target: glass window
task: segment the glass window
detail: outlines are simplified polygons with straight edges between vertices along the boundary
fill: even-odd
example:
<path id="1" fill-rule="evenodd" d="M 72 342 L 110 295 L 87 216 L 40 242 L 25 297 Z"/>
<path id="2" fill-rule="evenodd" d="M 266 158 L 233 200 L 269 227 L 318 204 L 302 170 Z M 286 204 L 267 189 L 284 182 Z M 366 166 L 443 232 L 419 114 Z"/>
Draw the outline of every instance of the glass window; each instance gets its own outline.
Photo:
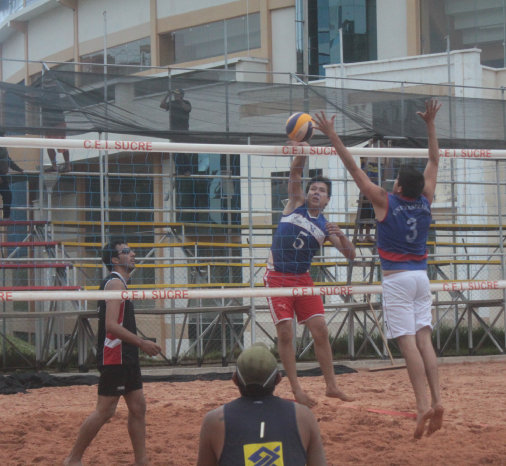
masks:
<path id="1" fill-rule="evenodd" d="M 165 38 L 165 42 L 171 42 L 171 47 L 165 47 L 161 43 L 161 50 L 167 49 L 166 53 L 173 56 L 173 63 L 179 63 L 223 55 L 225 51 L 225 34 L 227 38 L 227 53 L 231 53 L 260 47 L 260 16 L 258 12 L 249 15 L 206 24 L 174 31 L 170 36 Z"/>
<path id="2" fill-rule="evenodd" d="M 240 183 L 238 179 L 227 179 L 226 175 L 236 176 L 240 174 L 239 155 L 227 155 L 200 153 L 176 153 L 175 157 L 176 175 L 176 195 L 177 221 L 181 222 L 196 223 L 236 224 L 240 223 L 240 215 L 236 213 L 230 213 L 225 211 L 240 209 Z"/>
<path id="3" fill-rule="evenodd" d="M 339 29 L 342 28 L 343 38 L 343 47 L 344 63 L 351 63 L 377 59 L 376 6 L 376 0 L 309 0 L 308 5 L 309 65 L 309 75 L 324 75 L 323 65 L 341 63 L 341 50 Z"/>
<path id="4" fill-rule="evenodd" d="M 138 40 L 107 49 L 107 61 L 108 65 L 120 65 L 151 66 L 151 57 L 150 38 L 146 37 Z M 88 73 L 103 73 L 104 54 L 103 50 L 91 54 L 85 55 L 80 58 L 83 63 L 82 71 Z M 125 67 L 118 67 L 114 69 L 114 74 L 128 74 L 139 71 L 137 68 L 134 72 L 131 68 Z"/>
<path id="5" fill-rule="evenodd" d="M 22 9 L 24 5 L 23 4 L 23 0 L 10 0 L 8 1 L 0 1 L 0 22 L 6 19 L 10 15 Z M 27 4 L 29 3 L 31 2 L 27 2 Z"/>
<path id="6" fill-rule="evenodd" d="M 427 0 L 421 3 L 421 43 L 422 53 L 426 54 L 443 52 L 447 50 L 447 38 L 449 38 L 450 50 L 456 50 L 474 48 L 481 48 L 481 64 L 488 66 L 501 68 L 505 66 L 506 44 L 506 32 L 504 25 L 506 20 L 503 2 L 485 2 L 481 0 L 468 0 L 464 2 L 460 0 Z"/>

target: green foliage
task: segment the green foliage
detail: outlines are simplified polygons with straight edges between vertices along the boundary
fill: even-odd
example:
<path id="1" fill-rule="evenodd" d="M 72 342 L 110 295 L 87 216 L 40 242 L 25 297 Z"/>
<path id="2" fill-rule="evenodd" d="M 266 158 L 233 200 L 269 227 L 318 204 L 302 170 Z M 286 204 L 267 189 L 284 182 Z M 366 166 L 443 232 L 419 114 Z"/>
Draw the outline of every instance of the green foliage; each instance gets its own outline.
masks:
<path id="1" fill-rule="evenodd" d="M 20 368 L 35 367 L 35 349 L 33 345 L 23 340 L 12 335 L 8 335 L 7 340 L 0 336 L 0 362 L 3 367 L 11 369 L 14 368 Z M 5 349 L 5 355 L 3 354 Z"/>

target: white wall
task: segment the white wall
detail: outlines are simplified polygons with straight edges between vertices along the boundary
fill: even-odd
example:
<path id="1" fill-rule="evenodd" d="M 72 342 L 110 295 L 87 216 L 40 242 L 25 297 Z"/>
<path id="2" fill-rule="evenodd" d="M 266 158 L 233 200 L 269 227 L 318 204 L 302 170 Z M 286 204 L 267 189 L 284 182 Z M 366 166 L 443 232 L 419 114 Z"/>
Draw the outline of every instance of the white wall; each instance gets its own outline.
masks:
<path id="1" fill-rule="evenodd" d="M 345 87 L 351 87 L 356 89 L 379 90 L 392 88 L 399 89 L 400 82 L 425 83 L 435 84 L 448 82 L 448 56 L 446 53 L 423 55 L 401 58 L 349 64 L 344 65 L 344 76 L 348 78 L 352 77 L 377 80 L 378 81 L 345 81 Z M 454 51 L 450 53 L 450 63 L 451 81 L 457 85 L 482 86 L 482 68 L 480 64 L 480 49 L 469 49 L 467 50 Z M 340 79 L 334 79 L 341 77 L 342 65 L 327 65 L 325 69 L 327 78 L 326 86 L 335 87 L 341 86 Z M 456 88 L 455 95 L 469 97 L 482 97 L 480 89 L 468 89 Z M 385 81 L 395 81 L 390 83 Z"/>
<path id="2" fill-rule="evenodd" d="M 296 72 L 296 42 L 295 19 L 295 8 L 286 8 L 272 11 L 271 20 L 272 18 L 272 70 L 275 72 Z M 289 76 L 274 75 L 274 82 L 289 82 Z"/>
<path id="3" fill-rule="evenodd" d="M 385 59 L 397 57 L 402 57 L 407 55 L 407 6 L 405 0 L 382 0 L 377 2 L 377 43 L 378 59 Z"/>
<path id="4" fill-rule="evenodd" d="M 161 18 L 187 13 L 196 10 L 212 7 L 223 5 L 229 3 L 231 3 L 230 0 L 185 0 L 187 1 L 179 0 L 157 0 L 157 9 L 158 17 Z M 247 2 L 249 0 L 242 0 Z"/>
<path id="5" fill-rule="evenodd" d="M 73 47 L 74 31 L 73 12 L 71 9 L 63 7 L 57 7 L 33 19 L 29 23 L 29 41 L 28 45 L 29 55 L 29 59 L 38 60 L 59 52 L 63 49 Z"/>
<path id="6" fill-rule="evenodd" d="M 145 24 L 149 25 L 150 19 L 150 0 L 89 0 L 85 2 L 79 2 L 79 40 L 80 42 L 103 37 L 104 33 L 104 21 L 103 12 L 106 11 L 107 34 L 112 34 Z M 108 44 L 111 46 L 115 44 Z"/>
<path id="7" fill-rule="evenodd" d="M 12 75 L 24 69 L 24 63 L 20 61 L 18 62 L 5 60 L 10 58 L 15 59 L 24 59 L 24 41 L 23 34 L 17 33 L 11 36 L 8 41 L 4 42 L 2 45 L 2 52 L 3 60 L 1 64 L 3 72 L 3 80 L 7 81 Z"/>

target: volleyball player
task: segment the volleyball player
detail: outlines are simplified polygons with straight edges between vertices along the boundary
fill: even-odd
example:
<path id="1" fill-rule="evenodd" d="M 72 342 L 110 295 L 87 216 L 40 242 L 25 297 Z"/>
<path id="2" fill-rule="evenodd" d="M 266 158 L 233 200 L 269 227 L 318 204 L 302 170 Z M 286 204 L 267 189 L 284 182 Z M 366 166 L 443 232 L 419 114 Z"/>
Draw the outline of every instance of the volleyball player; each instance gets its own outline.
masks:
<path id="1" fill-rule="evenodd" d="M 331 195 L 331 183 L 329 179 L 321 176 L 313 177 L 307 185 L 305 194 L 302 185 L 302 173 L 307 157 L 303 155 L 297 155 L 292 161 L 288 186 L 289 198 L 273 239 L 264 280 L 266 287 L 314 287 L 309 271 L 313 257 L 327 239 L 347 258 L 352 260 L 355 256 L 355 248 L 336 223 L 327 222 L 322 212 L 329 202 Z M 339 389 L 336 382 L 327 326 L 324 317 L 324 309 L 321 296 L 294 296 L 292 297 L 271 297 L 267 298 L 276 329 L 278 342 L 278 351 L 296 401 L 312 408 L 317 402 L 302 389 L 297 377 L 294 344 L 293 317 L 308 328 L 314 340 L 314 348 L 326 385 L 326 396 L 338 398 L 344 401 L 353 400 Z M 306 142 L 293 144 L 308 146 Z"/>
<path id="2" fill-rule="evenodd" d="M 207 413 L 201 427 L 197 466 L 233 466 L 245 464 L 281 464 L 293 466 L 326 466 L 326 460 L 318 424 L 310 409 L 300 404 L 280 398 L 274 395 L 275 388 L 281 380 L 276 359 L 264 344 L 257 343 L 242 352 L 237 360 L 237 367 L 232 379 L 242 396 Z"/>
<path id="3" fill-rule="evenodd" d="M 154 342 L 137 336 L 134 307 L 130 300 L 111 299 L 99 302 L 99 320 L 97 354 L 97 362 L 100 374 L 98 386 L 98 398 L 95 411 L 90 414 L 81 426 L 77 438 L 70 454 L 65 460 L 64 465 L 80 465 L 82 457 L 86 449 L 102 427 L 114 414 L 120 397 L 123 396 L 128 408 L 128 432 L 134 452 L 136 466 L 149 464 L 145 444 L 145 420 L 146 404 L 143 392 L 138 350 L 140 349 L 150 356 L 156 356 L 161 350 L 160 346 Z M 102 261 L 111 273 L 102 282 L 100 289 L 110 291 L 122 291 L 127 289 L 127 282 L 135 266 L 135 254 L 122 238 L 111 239 L 102 252 Z M 114 457 L 108 463 L 115 464 Z M 117 439 L 124 445 L 124 439 Z"/>
<path id="4" fill-rule="evenodd" d="M 430 421 L 427 430 L 428 436 L 442 427 L 444 410 L 441 401 L 437 361 L 431 338 L 432 324 L 431 306 L 432 300 L 427 272 L 427 241 L 431 218 L 430 207 L 434 197 L 439 163 L 439 149 L 435 126 L 435 119 L 440 106 L 435 99 L 425 103 L 425 112 L 416 112 L 426 123 L 429 151 L 428 162 L 423 173 L 409 166 L 402 166 L 393 187 L 393 192 L 389 193 L 371 181 L 367 175 L 355 162 L 352 156 L 334 130 L 334 116 L 329 120 L 323 111 L 315 116 L 316 128 L 328 136 L 332 144 L 360 190 L 372 202 L 377 222 L 377 243 L 383 278 L 383 308 L 387 337 L 396 339 L 406 362 L 408 372 L 415 396 L 417 408 L 417 418 L 414 437 L 419 438 L 423 435 L 426 422 Z M 426 381 L 430 387 L 431 401 L 426 395 Z"/>

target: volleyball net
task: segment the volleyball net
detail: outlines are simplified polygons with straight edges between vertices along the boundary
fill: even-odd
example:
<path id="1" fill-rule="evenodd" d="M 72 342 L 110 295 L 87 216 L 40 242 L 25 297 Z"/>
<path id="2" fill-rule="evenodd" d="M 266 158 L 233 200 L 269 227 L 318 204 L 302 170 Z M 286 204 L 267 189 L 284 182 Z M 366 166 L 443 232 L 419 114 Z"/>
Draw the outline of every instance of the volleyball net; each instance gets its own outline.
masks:
<path id="1" fill-rule="evenodd" d="M 140 333 L 161 343 L 166 358 L 178 360 L 211 354 L 224 360 L 244 344 L 260 340 L 274 346 L 275 331 L 265 298 L 271 296 L 322 295 L 332 343 L 346 338 L 345 355 L 356 357 L 370 350 L 379 357 L 385 352 L 375 338 L 379 325 L 369 316 L 373 307 L 381 318 L 381 284 L 374 244 L 363 241 L 358 212 L 359 192 L 332 149 L 324 146 L 252 145 L 179 143 L 141 139 L 55 139 L 3 137 L 0 142 L 26 173 L 9 175 L 13 196 L 11 220 L 0 222 L 2 258 L 0 293 L 3 355 L 20 340 L 33 345 L 38 361 L 62 361 L 81 344 L 81 364 L 93 345 L 96 299 L 135 299 Z M 474 344 L 490 341 L 496 350 L 504 350 L 505 257 L 504 252 L 505 167 L 506 150 L 442 149 L 429 247 L 429 273 L 434 300 L 436 328 L 442 333 L 446 326 L 454 339 L 459 328 L 481 328 L 485 337 Z M 333 193 L 324 215 L 331 221 L 337 222 L 348 236 L 356 239 L 357 259 L 351 264 L 327 243 L 315 257 L 311 272 L 315 288 L 265 289 L 262 280 L 272 236 L 288 196 L 288 176 L 291 157 L 303 153 L 309 155 L 304 181 L 320 173 L 332 179 Z M 118 294 L 96 290 L 105 272 L 100 257 L 101 249 L 111 236 L 122 236 L 136 252 L 137 265 L 128 292 Z M 406 157 L 423 170 L 427 149 L 365 146 L 361 147 L 349 147 L 357 162 L 377 164 L 378 182 L 388 188 Z M 50 172 L 47 149 L 69 150 L 71 165 L 70 172 Z M 301 327 L 297 332 L 300 355 L 311 351 L 311 339 Z M 452 346 L 442 337 L 440 349 Z M 357 333 L 364 335 L 363 344 L 354 339 Z M 59 164 L 63 154 L 56 153 Z"/>

